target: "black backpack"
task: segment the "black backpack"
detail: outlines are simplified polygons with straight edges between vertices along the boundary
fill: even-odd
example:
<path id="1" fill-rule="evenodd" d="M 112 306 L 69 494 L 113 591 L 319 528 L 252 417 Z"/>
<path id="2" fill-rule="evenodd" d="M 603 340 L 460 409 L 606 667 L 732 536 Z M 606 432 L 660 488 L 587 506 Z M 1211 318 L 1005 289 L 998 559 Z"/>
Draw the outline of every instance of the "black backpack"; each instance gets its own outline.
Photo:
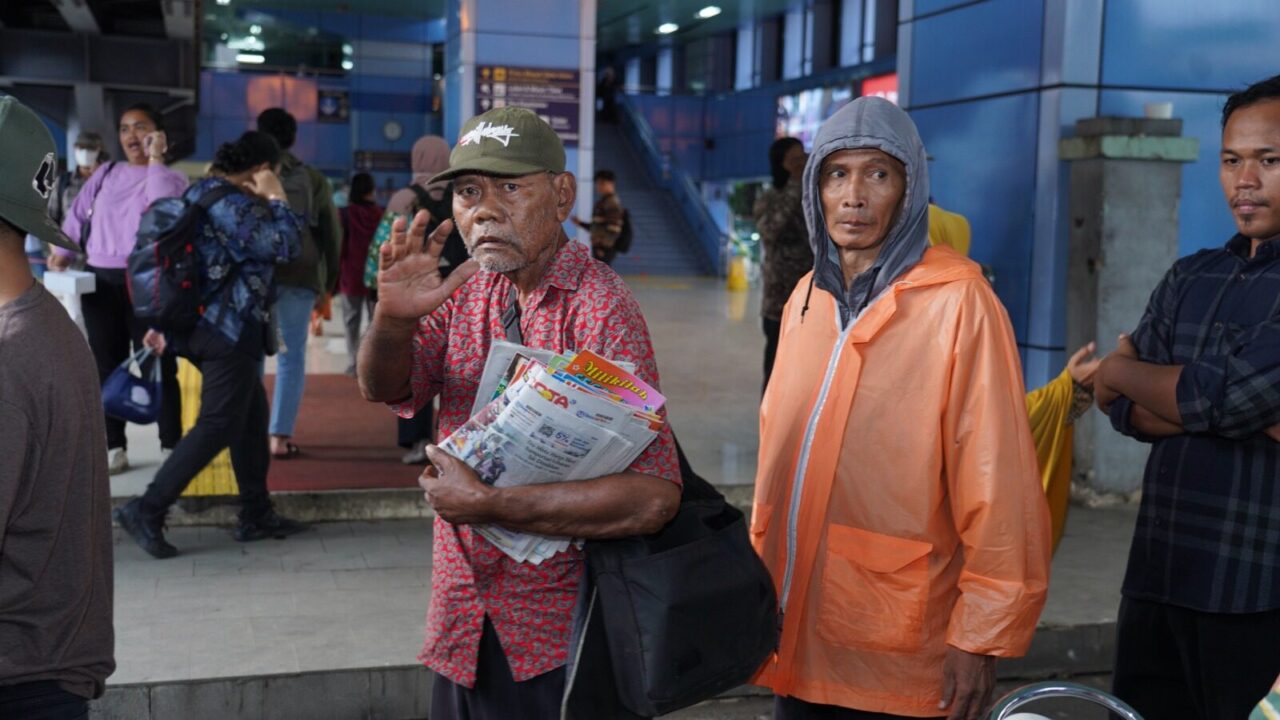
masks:
<path id="1" fill-rule="evenodd" d="M 433 199 L 429 192 L 417 184 L 409 185 L 416 198 L 410 207 L 409 220 L 420 210 L 427 210 L 433 218 L 426 231 L 428 237 L 444 219 L 452 219 L 452 205 L 453 187 L 450 182 L 440 200 Z M 440 267 L 441 277 L 447 277 L 450 272 L 470 257 L 456 224 L 446 241 L 440 257 L 448 263 Z"/>
<path id="2" fill-rule="evenodd" d="M 623 207 L 622 214 L 622 224 L 619 236 L 615 241 L 613 248 L 617 253 L 627 253 L 631 246 L 633 238 L 633 229 L 628 210 Z"/>
<path id="3" fill-rule="evenodd" d="M 208 209 L 223 197 L 241 190 L 233 185 L 225 184 L 212 189 L 196 202 L 191 201 L 186 196 L 160 199 L 152 203 L 142 216 L 136 238 L 136 244 L 127 261 L 126 281 L 136 317 L 152 326 L 164 331 L 186 331 L 194 328 L 204 313 L 204 270 L 197 247 L 199 233 L 204 225 Z"/>

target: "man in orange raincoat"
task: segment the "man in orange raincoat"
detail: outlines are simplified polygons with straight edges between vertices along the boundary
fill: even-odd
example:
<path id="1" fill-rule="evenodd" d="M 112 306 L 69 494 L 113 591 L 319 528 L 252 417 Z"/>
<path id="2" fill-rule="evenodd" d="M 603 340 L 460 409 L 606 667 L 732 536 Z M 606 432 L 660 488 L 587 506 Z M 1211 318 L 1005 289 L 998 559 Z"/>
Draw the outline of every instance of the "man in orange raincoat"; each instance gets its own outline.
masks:
<path id="1" fill-rule="evenodd" d="M 1049 517 L 1038 474 L 1013 334 L 1006 313 L 976 264 L 946 247 L 929 248 L 927 220 L 929 188 L 924 149 L 913 122 L 901 109 L 879 98 L 858 98 L 822 125 L 803 176 L 803 200 L 816 269 L 799 283 L 783 313 L 777 364 L 762 405 L 759 468 L 751 530 L 755 546 L 775 576 L 783 616 L 780 646 L 755 680 L 776 692 L 775 718 L 947 717 L 956 720 L 977 720 L 990 703 L 996 659 L 1025 653 L 1045 601 L 1050 553 Z"/>

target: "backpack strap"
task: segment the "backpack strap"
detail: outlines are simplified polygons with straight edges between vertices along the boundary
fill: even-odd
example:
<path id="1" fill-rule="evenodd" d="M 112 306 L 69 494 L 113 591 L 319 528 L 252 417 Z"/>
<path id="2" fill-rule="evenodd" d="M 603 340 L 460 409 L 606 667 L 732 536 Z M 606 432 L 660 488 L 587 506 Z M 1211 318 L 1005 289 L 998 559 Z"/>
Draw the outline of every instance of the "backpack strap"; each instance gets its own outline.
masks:
<path id="1" fill-rule="evenodd" d="M 193 204 L 197 205 L 206 212 L 210 210 L 212 206 L 220 200 L 234 193 L 242 192 L 241 188 L 228 182 L 220 185 L 207 192 L 198 200 Z"/>

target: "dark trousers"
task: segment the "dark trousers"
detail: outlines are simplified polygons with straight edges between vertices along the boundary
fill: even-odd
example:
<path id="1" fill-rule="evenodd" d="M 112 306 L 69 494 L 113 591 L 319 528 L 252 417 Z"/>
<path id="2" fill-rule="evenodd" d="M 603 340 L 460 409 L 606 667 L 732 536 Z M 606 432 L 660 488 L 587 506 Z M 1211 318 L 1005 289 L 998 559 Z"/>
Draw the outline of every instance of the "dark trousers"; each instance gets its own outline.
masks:
<path id="1" fill-rule="evenodd" d="M 417 410 L 413 418 L 397 418 L 397 443 L 401 448 L 410 449 L 419 441 L 433 441 L 434 424 L 433 419 L 433 406 L 430 402 L 422 408 Z"/>
<path id="2" fill-rule="evenodd" d="M 430 720 L 558 720 L 565 683 L 565 671 L 563 667 L 523 682 L 515 682 L 495 631 L 486 617 L 478 655 L 475 688 L 468 689 L 439 675 L 434 675 Z"/>
<path id="3" fill-rule="evenodd" d="M 763 369 L 764 373 L 763 387 L 767 388 L 767 384 L 772 372 L 778 347 L 780 332 L 780 321 L 762 317 L 762 324 L 766 340 Z"/>
<path id="4" fill-rule="evenodd" d="M 271 508 L 266 482 L 270 458 L 268 440 L 269 407 L 259 371 L 263 357 L 260 327 L 249 326 L 243 331 L 248 341 L 233 345 L 215 331 L 199 328 L 188 337 L 176 339 L 175 345 L 202 373 L 201 407 L 195 424 L 157 472 L 141 500 L 143 511 L 151 515 L 161 515 L 173 504 L 198 473 L 222 450 L 229 447 L 241 501 L 241 518 L 256 519 Z"/>
<path id="5" fill-rule="evenodd" d="M 790 697 L 775 696 L 774 709 L 774 720 L 908 720 L 904 717 L 886 714 L 869 712 L 836 706 L 813 703 Z"/>
<path id="6" fill-rule="evenodd" d="M 1248 614 L 1220 614 L 1199 612 L 1169 605 L 1126 598 L 1121 603 L 1117 627 L 1117 649 L 1112 692 L 1149 720 L 1224 720 L 1248 717 L 1252 708 L 1264 697 L 1280 671 L 1280 610 Z"/>
<path id="7" fill-rule="evenodd" d="M 0 687 L 0 718 L 6 719 L 39 720 L 88 720 L 88 699 L 62 689 L 56 681 L 38 681 L 16 685 Z"/>
<path id="8" fill-rule="evenodd" d="M 83 297 L 82 306 L 88 341 L 96 362 L 101 383 L 132 354 L 130 344 L 139 349 L 148 326 L 135 317 L 125 283 L 125 272 L 121 269 L 89 268 L 96 278 L 96 291 Z M 178 383 L 176 358 L 169 356 L 160 358 L 162 385 L 161 411 L 158 423 L 162 448 L 174 448 L 182 437 L 180 388 Z M 106 415 L 108 449 L 126 448 L 125 421 Z M 150 363 L 144 369 L 144 377 L 150 368 Z"/>

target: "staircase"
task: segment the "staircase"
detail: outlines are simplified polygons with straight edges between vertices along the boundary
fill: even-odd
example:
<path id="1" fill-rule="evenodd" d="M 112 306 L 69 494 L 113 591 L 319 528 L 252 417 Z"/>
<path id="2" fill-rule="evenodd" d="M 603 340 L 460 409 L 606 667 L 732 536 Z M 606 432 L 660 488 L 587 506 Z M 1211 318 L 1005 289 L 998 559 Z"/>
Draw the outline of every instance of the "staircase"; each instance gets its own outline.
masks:
<path id="1" fill-rule="evenodd" d="M 704 262 L 693 234 L 675 202 L 664 189 L 652 180 L 618 125 L 597 123 L 595 130 L 595 169 L 610 169 L 616 173 L 618 197 L 629 213 L 634 233 L 631 249 L 628 253 L 618 255 L 612 267 L 621 275 L 692 276 L 705 274 Z M 579 191 L 592 188 L 590 177 L 579 180 Z"/>

